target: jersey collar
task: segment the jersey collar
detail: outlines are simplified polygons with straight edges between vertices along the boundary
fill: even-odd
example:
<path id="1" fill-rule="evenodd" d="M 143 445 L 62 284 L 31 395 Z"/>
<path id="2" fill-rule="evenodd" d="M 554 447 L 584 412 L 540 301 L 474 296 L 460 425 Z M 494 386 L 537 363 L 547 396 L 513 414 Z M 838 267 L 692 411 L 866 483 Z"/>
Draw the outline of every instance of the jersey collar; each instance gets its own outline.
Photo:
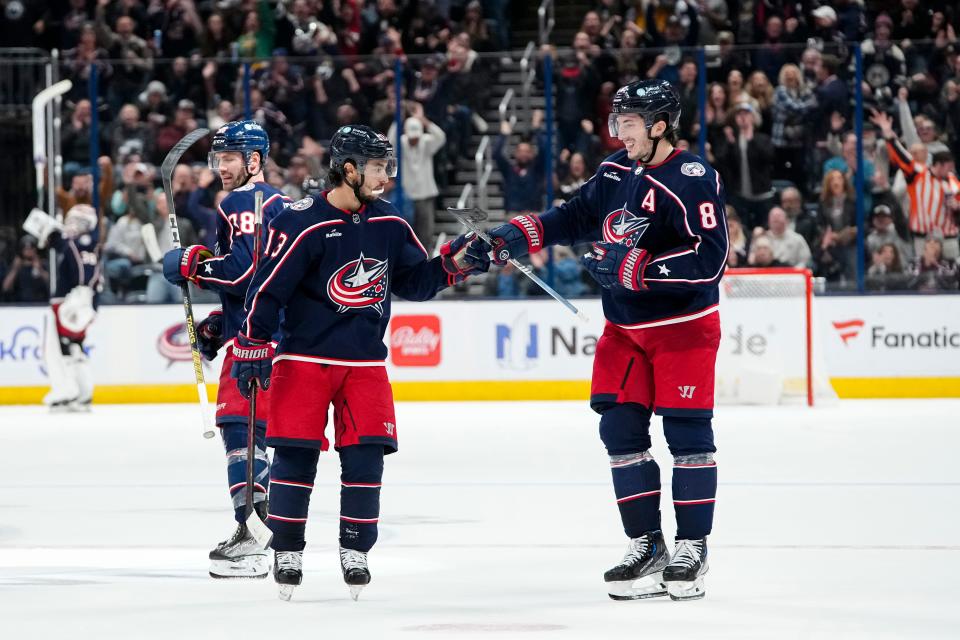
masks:
<path id="1" fill-rule="evenodd" d="M 638 159 L 635 164 L 637 168 L 643 168 L 644 171 L 660 167 L 667 163 L 677 156 L 682 150 L 675 148 L 664 160 L 657 164 L 643 165 L 642 166 Z"/>
<path id="2" fill-rule="evenodd" d="M 348 218 L 352 218 L 353 215 L 358 214 L 365 216 L 367 207 L 366 203 L 361 203 L 361 207 L 355 212 L 342 209 L 332 204 L 327 197 L 330 191 L 329 188 L 328 190 L 321 192 L 321 196 L 330 206 L 338 211 L 342 215 Z"/>

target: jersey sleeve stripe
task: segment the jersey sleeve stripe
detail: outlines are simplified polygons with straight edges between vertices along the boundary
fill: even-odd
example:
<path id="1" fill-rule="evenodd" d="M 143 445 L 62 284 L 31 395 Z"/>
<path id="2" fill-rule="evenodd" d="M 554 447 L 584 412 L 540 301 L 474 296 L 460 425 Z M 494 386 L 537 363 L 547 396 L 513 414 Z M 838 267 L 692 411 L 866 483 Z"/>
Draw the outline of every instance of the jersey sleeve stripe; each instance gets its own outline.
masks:
<path id="1" fill-rule="evenodd" d="M 630 167 L 622 165 L 609 161 L 605 161 L 600 164 L 600 166 L 611 166 L 625 171 L 629 171 Z"/>
<path id="2" fill-rule="evenodd" d="M 293 252 L 299 243 L 312 232 L 320 228 L 345 223 L 341 220 L 328 220 L 308 227 L 301 232 L 293 242 L 283 256 L 273 268 L 270 274 L 259 287 L 252 300 L 249 311 L 244 323 L 246 327 L 245 336 L 251 339 L 250 328 L 250 319 L 254 313 L 259 296 L 263 289 L 269 284 L 280 269 L 286 260 Z"/>
<path id="3" fill-rule="evenodd" d="M 657 257 L 651 261 L 651 264 L 654 263 L 689 254 L 694 252 L 694 250 L 687 248 L 685 248 L 679 251 L 662 255 Z"/>
<path id="4" fill-rule="evenodd" d="M 253 265 L 252 263 L 245 272 L 236 279 L 232 281 L 203 276 L 199 274 L 196 276 L 198 280 L 233 286 L 238 284 L 250 276 L 253 272 Z M 218 259 L 224 259 L 222 257 Z"/>
<path id="5" fill-rule="evenodd" d="M 427 258 L 429 258 L 429 254 L 420 241 L 416 236 L 416 235 L 412 228 L 406 220 L 398 216 L 380 216 L 368 218 L 368 222 L 373 222 L 395 220 L 400 222 L 405 225 L 411 236 L 417 245 Z"/>

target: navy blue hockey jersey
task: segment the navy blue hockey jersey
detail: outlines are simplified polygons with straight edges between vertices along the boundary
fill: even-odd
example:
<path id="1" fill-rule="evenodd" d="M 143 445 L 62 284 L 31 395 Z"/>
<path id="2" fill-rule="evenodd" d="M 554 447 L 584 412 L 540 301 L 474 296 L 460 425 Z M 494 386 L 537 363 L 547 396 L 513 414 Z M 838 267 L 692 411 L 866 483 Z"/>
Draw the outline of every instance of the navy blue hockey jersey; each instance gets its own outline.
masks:
<path id="1" fill-rule="evenodd" d="M 320 363 L 353 366 L 377 366 L 384 361 L 388 352 L 383 340 L 389 321 L 391 293 L 410 300 L 427 300 L 452 283 L 438 257 L 431 259 L 407 222 L 385 200 L 375 200 L 354 213 L 339 209 L 328 203 L 325 193 L 301 199 L 273 220 L 270 227 L 268 245 L 247 297 L 248 316 L 242 330 L 248 337 L 267 341 L 280 325 L 277 356 Z"/>
<path id="2" fill-rule="evenodd" d="M 253 277 L 254 213 L 254 192 L 263 191 L 263 214 L 261 247 L 265 246 L 267 225 L 292 201 L 289 197 L 265 182 L 252 182 L 235 189 L 218 205 L 216 232 L 217 239 L 215 250 L 216 257 L 202 262 L 198 268 L 197 282 L 201 287 L 217 291 L 220 296 L 223 310 L 224 336 L 233 336 L 237 334 L 245 316 L 244 305 L 246 294 Z"/>
<path id="3" fill-rule="evenodd" d="M 643 269 L 640 292 L 620 288 L 603 290 L 602 298 L 605 317 L 615 324 L 632 328 L 692 320 L 717 310 L 719 299 L 719 283 L 725 268 L 728 246 L 724 189 L 718 173 L 701 158 L 688 152 L 676 150 L 662 163 L 645 167 L 629 160 L 624 149 L 603 161 L 596 174 L 582 186 L 577 196 L 539 216 L 543 226 L 544 245 L 557 244 L 570 245 L 586 241 L 624 242 L 628 237 L 651 255 Z"/>
<path id="4" fill-rule="evenodd" d="M 89 233 L 85 233 L 74 238 L 55 232 L 50 236 L 49 245 L 57 252 L 56 275 L 56 288 L 51 302 L 58 303 L 75 287 L 83 285 L 91 287 L 95 293 L 99 292 L 102 274 L 99 259 L 98 243 L 99 233 L 98 228 Z"/>

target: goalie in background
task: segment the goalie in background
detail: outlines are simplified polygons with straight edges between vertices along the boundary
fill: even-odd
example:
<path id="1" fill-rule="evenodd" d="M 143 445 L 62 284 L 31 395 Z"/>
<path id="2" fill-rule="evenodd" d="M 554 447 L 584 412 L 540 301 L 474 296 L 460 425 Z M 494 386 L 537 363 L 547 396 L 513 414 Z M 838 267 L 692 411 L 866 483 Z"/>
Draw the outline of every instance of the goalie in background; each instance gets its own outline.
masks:
<path id="1" fill-rule="evenodd" d="M 99 219 L 93 207 L 87 204 L 75 204 L 68 210 L 62 223 L 40 209 L 33 209 L 24 223 L 23 229 L 38 240 L 39 249 L 50 248 L 56 250 L 56 287 L 50 300 L 52 316 L 51 329 L 45 331 L 43 357 L 51 387 L 43 401 L 51 410 L 72 412 L 89 411 L 94 387 L 88 358 L 83 346 L 87 330 L 96 316 L 97 296 L 102 286 L 102 280 L 99 262 Z"/>

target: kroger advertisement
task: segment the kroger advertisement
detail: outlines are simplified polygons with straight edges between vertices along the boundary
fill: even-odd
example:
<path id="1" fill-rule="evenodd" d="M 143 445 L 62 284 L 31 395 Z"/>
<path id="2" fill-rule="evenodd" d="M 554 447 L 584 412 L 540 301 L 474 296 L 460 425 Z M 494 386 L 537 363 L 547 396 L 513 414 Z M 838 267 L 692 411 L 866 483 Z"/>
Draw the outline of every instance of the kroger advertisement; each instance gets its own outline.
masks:
<path id="1" fill-rule="evenodd" d="M 599 300 L 576 301 L 592 320 L 585 324 L 551 300 L 519 301 L 396 303 L 386 340 L 391 350 L 388 363 L 392 380 L 399 383 L 449 383 L 485 381 L 501 385 L 513 381 L 584 381 L 590 378 L 592 359 L 604 323 Z M 924 385 L 922 378 L 941 383 L 939 395 L 960 395 L 952 381 L 960 377 L 960 296 L 819 297 L 815 303 L 816 368 L 832 379 L 840 397 L 858 395 L 856 391 L 846 392 L 838 380 L 912 379 L 911 385 Z M 87 345 L 97 386 L 190 385 L 193 381 L 189 347 L 183 322 L 182 306 L 104 306 L 88 333 Z M 803 376 L 805 339 L 802 300 L 729 300 L 722 303 L 723 340 L 720 359 L 724 368 L 776 370 L 788 379 Z M 45 387 L 46 375 L 42 360 L 43 336 L 51 320 L 45 307 L 6 307 L 0 323 L 0 387 L 5 388 L 7 401 L 16 401 L 16 388 Z M 208 382 L 217 382 L 219 362 L 204 364 Z M 919 388 L 915 394 L 901 386 L 897 395 L 932 395 Z M 461 398 L 472 398 L 471 385 L 463 384 Z M 211 307 L 199 306 L 194 310 L 201 319 Z"/>

